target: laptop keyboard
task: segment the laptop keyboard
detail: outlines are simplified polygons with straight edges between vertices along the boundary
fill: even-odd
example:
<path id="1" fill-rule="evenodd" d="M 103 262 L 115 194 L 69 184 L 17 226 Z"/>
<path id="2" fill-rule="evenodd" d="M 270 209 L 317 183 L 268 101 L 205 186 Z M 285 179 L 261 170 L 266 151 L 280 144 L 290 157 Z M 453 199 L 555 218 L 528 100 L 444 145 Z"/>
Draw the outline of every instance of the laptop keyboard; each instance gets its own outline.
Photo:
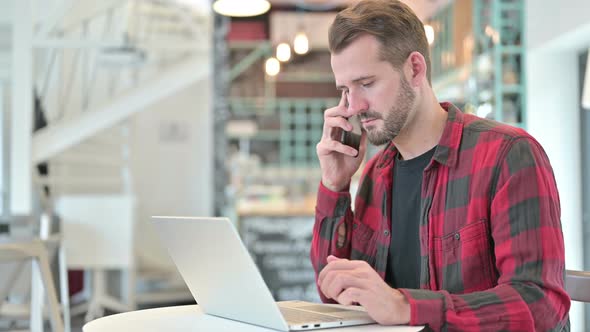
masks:
<path id="1" fill-rule="evenodd" d="M 289 308 L 284 307 L 280 307 L 281 312 L 286 321 L 292 324 L 302 324 L 316 322 L 329 322 L 338 321 L 342 319 L 335 317 L 333 317 L 316 313 L 310 312 Z"/>

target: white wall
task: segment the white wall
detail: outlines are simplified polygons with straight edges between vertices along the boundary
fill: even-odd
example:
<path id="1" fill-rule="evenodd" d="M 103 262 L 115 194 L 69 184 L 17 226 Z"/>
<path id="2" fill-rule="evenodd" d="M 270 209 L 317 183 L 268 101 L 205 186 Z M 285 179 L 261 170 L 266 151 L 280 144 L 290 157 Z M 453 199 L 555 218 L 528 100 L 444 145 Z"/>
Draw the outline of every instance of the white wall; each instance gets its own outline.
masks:
<path id="1" fill-rule="evenodd" d="M 528 0 L 526 5 L 527 63 L 527 125 L 529 132 L 539 140 L 545 149 L 553 166 L 560 195 L 562 211 L 562 222 L 565 241 L 566 265 L 567 269 L 583 269 L 583 248 L 582 217 L 580 135 L 578 54 L 590 45 L 590 1 L 586 0 L 541 1 L 535 0 Z M 570 314 L 573 331 L 584 331 L 583 312 L 583 305 L 574 302 Z"/>
<path id="2" fill-rule="evenodd" d="M 527 100 L 527 129 L 541 143 L 548 155 L 553 167 L 559 191 L 562 211 L 561 217 L 565 243 L 566 263 L 566 268 L 576 270 L 583 270 L 583 263 L 581 185 L 580 131 L 577 62 L 578 57 L 572 53 L 538 51 L 529 53 L 528 57 Z M 573 303 L 570 315 L 572 322 L 572 331 L 583 331 L 583 316 L 583 305 L 579 303 Z"/>
<path id="3" fill-rule="evenodd" d="M 165 250 L 160 246 L 159 241 L 150 224 L 150 215 L 166 215 L 211 216 L 213 211 L 213 117 L 210 105 L 210 80 L 206 79 L 197 83 L 169 98 L 165 99 L 132 118 L 131 172 L 138 201 L 136 246 L 142 260 L 158 265 L 172 266 Z M 169 132 L 172 126 L 179 128 L 176 134 Z"/>
<path id="4" fill-rule="evenodd" d="M 528 126 L 530 133 L 538 139 L 548 154 L 554 169 L 559 190 L 562 209 L 562 220 L 565 239 L 567 267 L 571 269 L 583 269 L 582 242 L 581 184 L 580 127 L 579 114 L 578 67 L 576 54 L 557 52 L 537 51 L 529 54 L 528 65 L 529 69 L 528 82 Z"/>
<path id="5" fill-rule="evenodd" d="M 586 0 L 526 0 L 526 15 L 527 41 L 529 49 L 534 49 L 547 46 L 555 43 L 559 44 L 568 41 L 570 48 L 576 41 L 569 42 L 570 39 L 579 35 L 583 43 L 584 38 L 587 42 L 590 35 L 590 1 Z"/>

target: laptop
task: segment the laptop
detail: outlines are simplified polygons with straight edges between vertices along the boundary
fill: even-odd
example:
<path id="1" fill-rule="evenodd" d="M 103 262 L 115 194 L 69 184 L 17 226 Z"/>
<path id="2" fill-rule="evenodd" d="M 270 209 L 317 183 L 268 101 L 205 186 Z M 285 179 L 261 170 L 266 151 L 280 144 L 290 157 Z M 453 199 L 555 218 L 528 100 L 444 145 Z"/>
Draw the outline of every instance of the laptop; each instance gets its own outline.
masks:
<path id="1" fill-rule="evenodd" d="M 196 301 L 204 313 L 282 331 L 299 331 L 346 326 L 370 324 L 376 323 L 360 306 L 349 306 L 324 304 L 301 301 L 287 301 L 275 302 L 257 267 L 230 220 L 225 218 L 175 217 L 165 217 L 153 216 L 153 222 L 158 234 Z"/>

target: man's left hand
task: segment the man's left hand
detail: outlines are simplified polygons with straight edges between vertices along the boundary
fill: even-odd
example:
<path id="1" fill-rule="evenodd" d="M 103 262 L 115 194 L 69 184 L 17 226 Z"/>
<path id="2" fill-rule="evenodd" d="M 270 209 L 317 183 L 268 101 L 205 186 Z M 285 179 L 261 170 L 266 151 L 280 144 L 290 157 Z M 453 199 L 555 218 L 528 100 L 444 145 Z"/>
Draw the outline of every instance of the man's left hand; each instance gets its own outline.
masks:
<path id="1" fill-rule="evenodd" d="M 322 270 L 318 277 L 318 284 L 323 294 L 327 297 L 333 299 L 339 303 L 345 305 L 359 304 L 363 306 L 374 320 L 383 325 L 393 325 L 408 324 L 410 320 L 410 306 L 404 295 L 396 289 L 390 287 L 366 261 L 342 259 L 331 255 L 327 259 L 328 264 Z"/>

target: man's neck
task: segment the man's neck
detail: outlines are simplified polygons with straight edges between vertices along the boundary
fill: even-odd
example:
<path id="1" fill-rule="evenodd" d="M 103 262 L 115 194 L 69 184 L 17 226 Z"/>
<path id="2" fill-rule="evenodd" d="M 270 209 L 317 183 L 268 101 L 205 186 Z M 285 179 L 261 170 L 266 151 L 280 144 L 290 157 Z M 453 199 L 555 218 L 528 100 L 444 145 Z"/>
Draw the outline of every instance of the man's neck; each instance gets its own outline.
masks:
<path id="1" fill-rule="evenodd" d="M 438 144 L 445 128 L 448 115 L 447 111 L 442 108 L 435 97 L 431 94 L 430 98 L 425 98 L 423 105 L 417 105 L 418 108 L 414 118 L 403 131 L 395 138 L 393 142 L 404 160 L 412 159 L 425 153 Z"/>

